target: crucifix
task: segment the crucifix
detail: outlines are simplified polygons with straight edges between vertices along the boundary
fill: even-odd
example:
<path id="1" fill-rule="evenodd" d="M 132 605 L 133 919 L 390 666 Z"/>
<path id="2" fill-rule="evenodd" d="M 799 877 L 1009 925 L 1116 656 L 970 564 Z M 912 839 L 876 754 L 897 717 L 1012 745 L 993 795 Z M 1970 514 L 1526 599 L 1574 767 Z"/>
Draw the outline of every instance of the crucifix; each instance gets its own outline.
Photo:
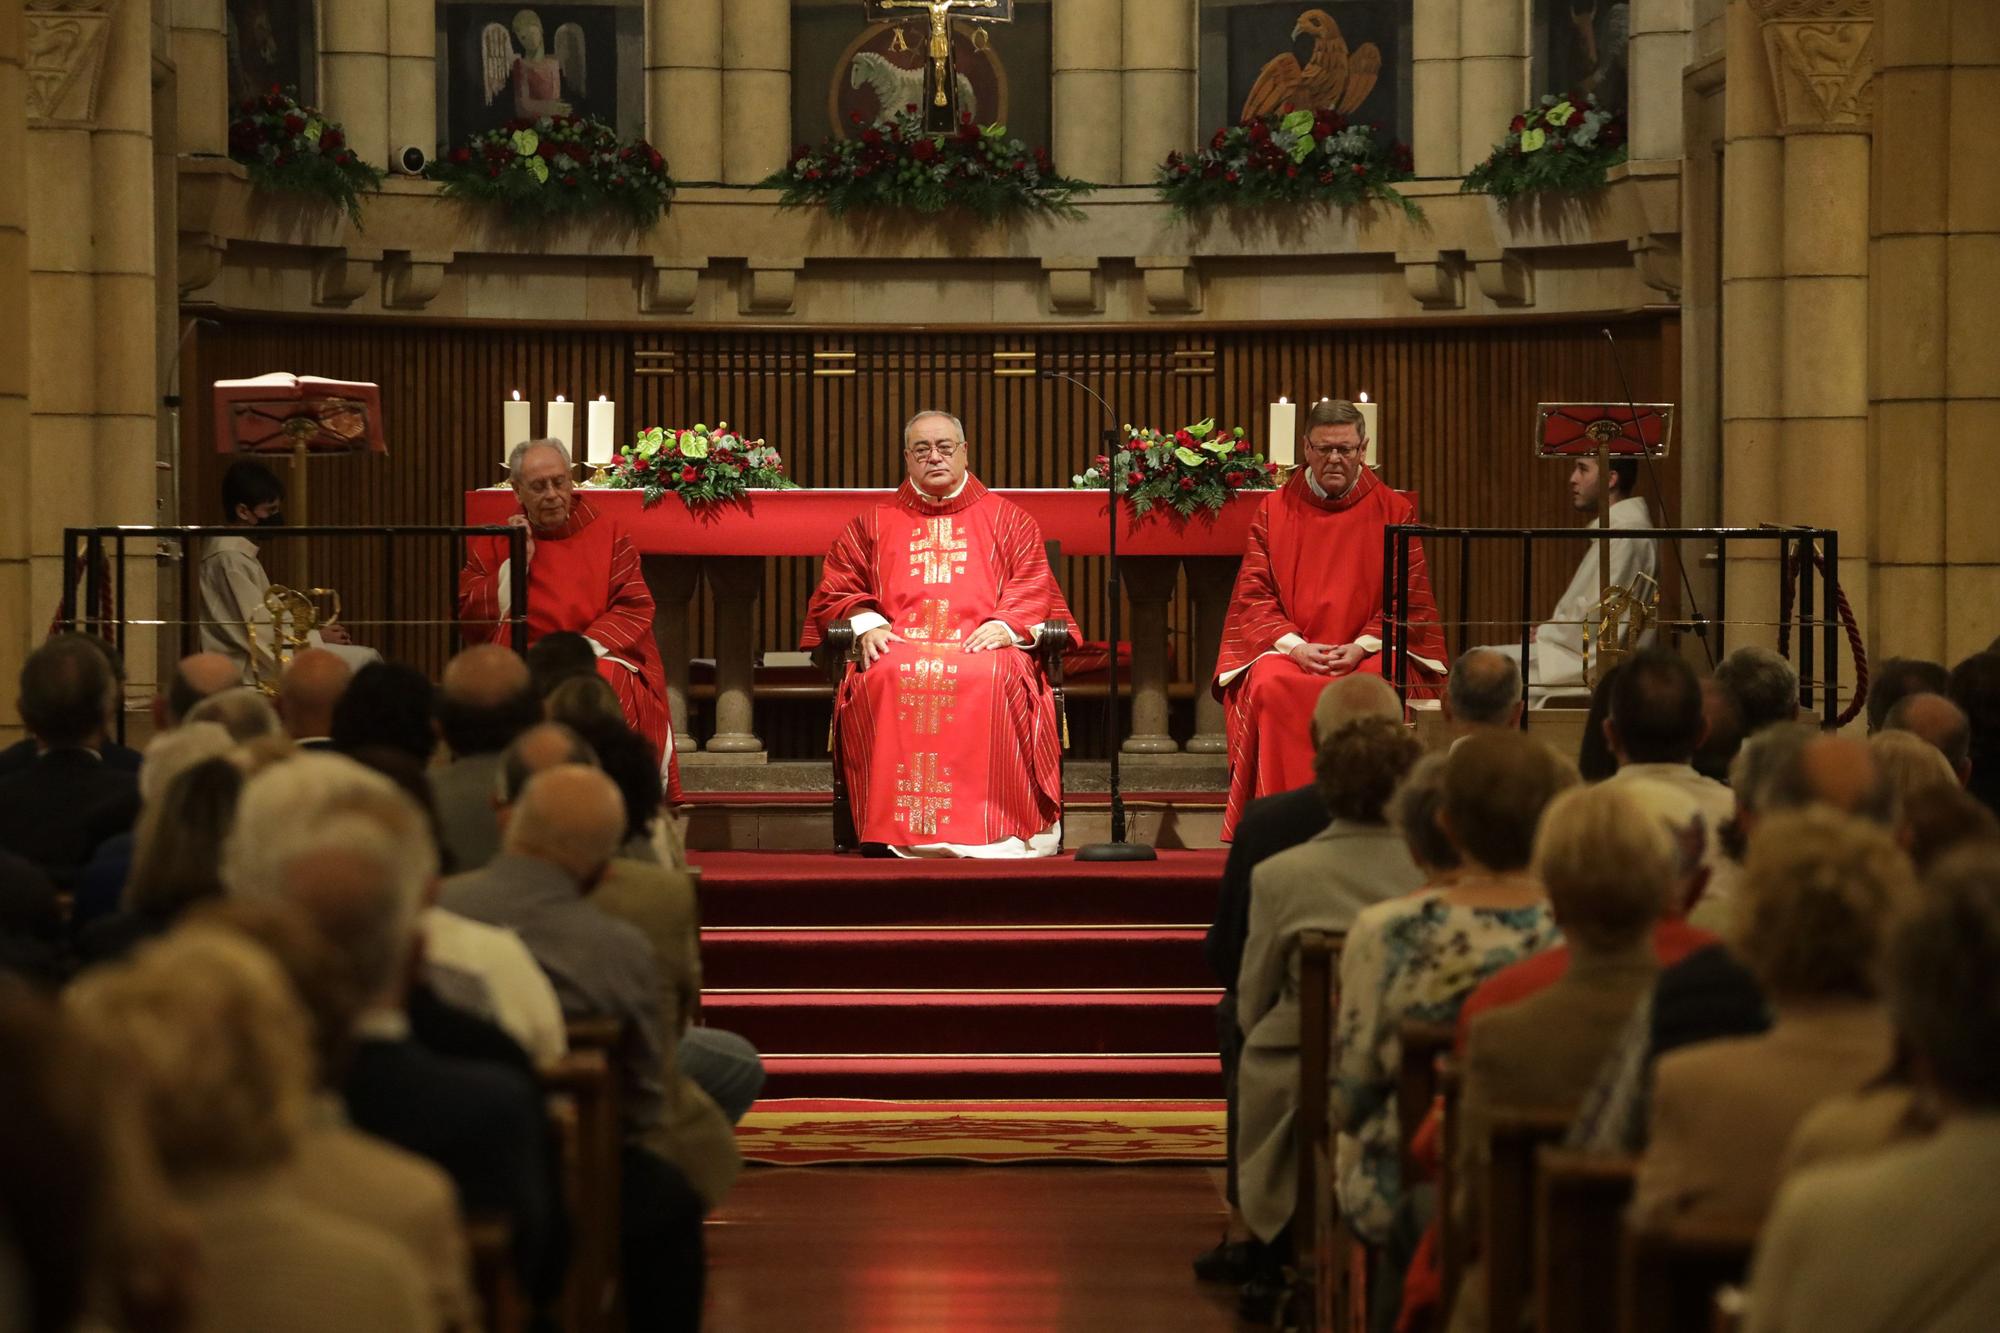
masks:
<path id="1" fill-rule="evenodd" d="M 902 12 L 924 11 L 929 19 L 925 108 L 925 128 L 932 133 L 947 133 L 956 128 L 957 117 L 955 63 L 952 52 L 951 20 L 957 18 L 984 23 L 1012 21 L 1014 0 L 865 0 L 868 18 L 882 22 L 897 22 Z"/>

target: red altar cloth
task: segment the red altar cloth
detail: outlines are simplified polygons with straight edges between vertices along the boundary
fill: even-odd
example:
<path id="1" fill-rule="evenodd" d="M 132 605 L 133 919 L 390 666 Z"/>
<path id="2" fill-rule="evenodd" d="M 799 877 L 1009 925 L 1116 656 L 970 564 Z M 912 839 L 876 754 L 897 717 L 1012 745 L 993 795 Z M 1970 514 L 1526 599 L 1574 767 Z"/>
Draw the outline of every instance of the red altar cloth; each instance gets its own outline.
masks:
<path id="1" fill-rule="evenodd" d="M 811 489 L 753 492 L 743 501 L 691 511 L 673 495 L 646 509 L 639 491 L 580 487 L 595 511 L 617 518 L 642 555 L 824 556 L 849 522 L 865 510 L 890 498 L 894 489 Z M 1127 508 L 1118 537 L 1121 556 L 1242 556 L 1257 508 L 1269 491 L 1241 492 L 1214 514 L 1184 519 L 1164 511 L 1134 521 Z M 1013 489 L 993 491 L 1022 508 L 1037 522 L 1044 540 L 1059 541 L 1065 555 L 1100 555 L 1106 553 L 1108 492 L 1061 489 Z M 490 488 L 465 493 L 467 524 L 501 523 L 519 508 L 510 489 Z"/>

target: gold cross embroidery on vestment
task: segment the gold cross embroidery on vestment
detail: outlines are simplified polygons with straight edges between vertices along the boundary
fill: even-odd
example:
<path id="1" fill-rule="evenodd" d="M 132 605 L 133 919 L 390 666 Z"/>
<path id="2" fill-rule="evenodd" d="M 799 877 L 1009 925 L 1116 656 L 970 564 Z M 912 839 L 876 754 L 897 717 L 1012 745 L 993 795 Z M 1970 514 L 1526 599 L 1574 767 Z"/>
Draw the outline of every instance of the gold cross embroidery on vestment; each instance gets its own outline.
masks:
<path id="1" fill-rule="evenodd" d="M 952 785 L 937 753 L 918 752 L 911 755 L 908 763 L 898 764 L 898 774 L 896 808 L 911 833 L 929 835 L 937 834 L 939 816 L 950 809 Z"/>
<path id="2" fill-rule="evenodd" d="M 899 663 L 897 700 L 900 720 L 909 722 L 919 735 L 936 735 L 944 722 L 950 720 L 958 679 L 958 664 L 925 653 L 914 660 Z"/>
<path id="3" fill-rule="evenodd" d="M 956 532 L 954 518 L 947 515 L 924 520 L 924 536 L 910 547 L 910 573 L 921 574 L 923 584 L 950 583 L 956 574 L 965 570 L 967 559 L 967 542 L 963 534 Z"/>
<path id="4" fill-rule="evenodd" d="M 918 604 L 914 619 L 903 631 L 905 638 L 916 641 L 943 643 L 960 641 L 963 636 L 951 619 L 949 599 L 926 599 Z"/>

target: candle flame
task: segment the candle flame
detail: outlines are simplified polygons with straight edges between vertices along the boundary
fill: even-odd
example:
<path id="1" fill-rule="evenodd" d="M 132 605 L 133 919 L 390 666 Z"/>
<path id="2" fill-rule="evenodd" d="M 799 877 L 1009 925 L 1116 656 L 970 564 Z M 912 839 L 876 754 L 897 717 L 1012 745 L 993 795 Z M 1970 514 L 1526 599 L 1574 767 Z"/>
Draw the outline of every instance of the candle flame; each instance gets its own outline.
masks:
<path id="1" fill-rule="evenodd" d="M 1365 390 L 1359 394 L 1358 402 L 1366 404 L 1370 401 L 1369 395 Z"/>
<path id="2" fill-rule="evenodd" d="M 601 402 L 608 402 L 608 395 L 600 393 L 598 401 Z M 1364 399 L 1365 401 L 1365 394 Z"/>
<path id="3" fill-rule="evenodd" d="M 565 401 L 564 395 L 559 393 L 556 396 L 554 401 L 560 403 Z"/>
<path id="4" fill-rule="evenodd" d="M 1288 402 L 1287 396 L 1281 395 L 1278 401 L 1280 404 L 1284 404 Z"/>
<path id="5" fill-rule="evenodd" d="M 513 391 L 512 396 L 513 401 L 520 401 L 522 396 L 520 390 L 517 389 Z"/>

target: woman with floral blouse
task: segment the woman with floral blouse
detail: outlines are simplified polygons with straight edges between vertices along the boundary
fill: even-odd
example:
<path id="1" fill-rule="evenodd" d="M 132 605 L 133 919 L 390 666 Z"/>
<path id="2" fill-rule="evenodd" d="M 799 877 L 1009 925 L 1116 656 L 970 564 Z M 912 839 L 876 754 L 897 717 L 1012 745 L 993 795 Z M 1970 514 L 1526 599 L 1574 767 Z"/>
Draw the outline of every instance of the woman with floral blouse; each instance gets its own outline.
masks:
<path id="1" fill-rule="evenodd" d="M 1383 1280 L 1373 1284 L 1371 1327 L 1393 1327 L 1402 1274 L 1421 1224 L 1405 1207 L 1395 1095 L 1400 1059 L 1400 1030 L 1406 1021 L 1451 1024 L 1465 998 L 1486 976 L 1555 942 L 1558 935 L 1542 888 L 1527 870 L 1541 812 L 1555 795 L 1578 782 L 1575 766 L 1541 743 L 1515 731 L 1480 732 L 1455 747 L 1447 764 L 1439 820 L 1463 860 L 1459 873 L 1442 886 L 1371 906 L 1358 915 L 1343 951 L 1330 1115 L 1341 1134 L 1336 1187 L 1343 1215 L 1357 1236 L 1382 1248 Z"/>

